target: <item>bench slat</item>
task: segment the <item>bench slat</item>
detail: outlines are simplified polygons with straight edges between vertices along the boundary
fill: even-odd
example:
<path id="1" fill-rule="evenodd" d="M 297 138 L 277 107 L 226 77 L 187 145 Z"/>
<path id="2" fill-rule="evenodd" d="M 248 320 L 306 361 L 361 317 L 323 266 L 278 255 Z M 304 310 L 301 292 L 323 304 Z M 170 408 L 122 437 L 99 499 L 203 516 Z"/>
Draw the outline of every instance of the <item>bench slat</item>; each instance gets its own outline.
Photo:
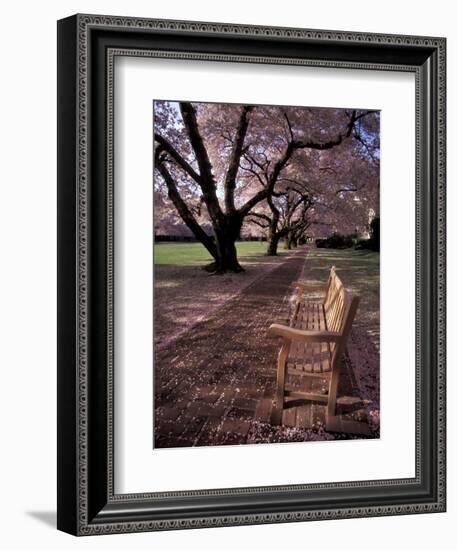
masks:
<path id="1" fill-rule="evenodd" d="M 324 372 L 331 370 L 331 348 L 329 343 L 322 342 L 320 345 L 320 360 L 321 370 Z M 319 304 L 319 312 L 321 323 L 319 329 L 322 330 L 328 330 L 327 325 L 324 306 L 323 304 Z"/>
<path id="2" fill-rule="evenodd" d="M 304 368 L 305 372 L 313 372 L 313 344 L 303 344 L 305 352 L 305 361 Z M 313 319 L 313 303 L 308 301 L 307 306 L 308 314 L 306 330 L 314 330 Z"/>
<path id="3" fill-rule="evenodd" d="M 330 344 L 326 343 L 312 343 L 292 342 L 291 348 L 288 361 L 288 368 L 291 373 L 296 371 L 317 374 L 331 371 L 331 359 L 332 353 Z M 325 311 L 321 303 L 302 301 L 300 305 L 300 312 L 295 318 L 291 327 L 303 330 L 326 330 L 326 326 Z"/>

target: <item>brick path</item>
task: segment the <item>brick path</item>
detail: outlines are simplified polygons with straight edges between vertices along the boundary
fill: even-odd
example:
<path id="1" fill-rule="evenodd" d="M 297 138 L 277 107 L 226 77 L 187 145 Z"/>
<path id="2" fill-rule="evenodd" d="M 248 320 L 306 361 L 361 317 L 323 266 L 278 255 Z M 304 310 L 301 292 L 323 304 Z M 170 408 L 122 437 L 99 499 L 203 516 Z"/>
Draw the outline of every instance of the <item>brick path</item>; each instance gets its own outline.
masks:
<path id="1" fill-rule="evenodd" d="M 278 349 L 278 339 L 266 337 L 266 331 L 271 322 L 287 322 L 289 310 L 288 299 L 290 282 L 299 278 L 306 253 L 306 249 L 300 249 L 276 268 L 257 280 L 238 295 L 162 350 L 156 351 L 154 365 L 155 408 L 154 415 L 154 436 L 156 448 L 247 443 L 255 440 L 255 432 L 262 422 L 267 429 L 275 386 L 276 360 Z M 303 407 L 285 410 L 283 424 L 290 426 L 300 425 L 309 427 L 323 416 L 323 407 L 309 404 Z M 349 370 L 343 378 L 343 384 L 352 384 Z"/>

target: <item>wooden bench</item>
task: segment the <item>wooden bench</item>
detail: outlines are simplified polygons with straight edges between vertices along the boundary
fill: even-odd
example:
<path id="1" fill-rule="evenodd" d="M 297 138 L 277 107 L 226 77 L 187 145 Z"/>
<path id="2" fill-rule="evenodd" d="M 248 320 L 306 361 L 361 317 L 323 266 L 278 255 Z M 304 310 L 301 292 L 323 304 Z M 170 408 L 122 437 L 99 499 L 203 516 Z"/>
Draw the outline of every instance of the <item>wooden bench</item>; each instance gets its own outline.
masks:
<path id="1" fill-rule="evenodd" d="M 336 273 L 336 269 L 333 265 L 326 284 L 308 284 L 300 282 L 291 283 L 296 292 L 290 325 L 272 324 L 269 328 L 269 334 L 282 337 L 282 346 L 279 351 L 277 370 L 277 390 L 270 423 L 277 425 L 282 423 L 282 415 L 285 404 L 290 400 L 313 401 L 326 405 L 326 430 L 369 434 L 368 425 L 355 421 L 343 420 L 341 416 L 336 416 L 336 405 L 351 405 L 362 402 L 358 397 L 337 397 L 341 362 L 359 302 L 359 296 L 351 296 Z M 289 375 L 310 376 L 327 379 L 327 393 L 319 394 L 288 389 L 286 381 Z M 318 302 L 306 299 L 306 291 L 321 292 L 324 298 Z"/>

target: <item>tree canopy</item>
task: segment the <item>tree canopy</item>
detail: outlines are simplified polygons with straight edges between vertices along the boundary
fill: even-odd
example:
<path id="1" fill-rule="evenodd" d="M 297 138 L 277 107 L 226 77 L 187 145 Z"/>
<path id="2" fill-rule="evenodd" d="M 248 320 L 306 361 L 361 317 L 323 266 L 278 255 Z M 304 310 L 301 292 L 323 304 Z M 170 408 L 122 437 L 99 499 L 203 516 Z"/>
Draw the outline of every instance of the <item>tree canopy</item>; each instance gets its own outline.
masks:
<path id="1" fill-rule="evenodd" d="M 334 230 L 357 232 L 366 231 L 373 216 L 378 214 L 380 145 L 379 140 L 380 112 L 371 110 L 318 108 L 154 101 L 154 192 L 161 209 L 156 209 L 156 227 L 181 220 L 214 258 L 212 269 L 220 272 L 241 270 L 236 254 L 235 241 L 239 236 L 242 227 L 265 231 L 270 241 L 269 253 L 275 254 L 279 238 L 302 239 L 311 229 L 316 233 Z"/>

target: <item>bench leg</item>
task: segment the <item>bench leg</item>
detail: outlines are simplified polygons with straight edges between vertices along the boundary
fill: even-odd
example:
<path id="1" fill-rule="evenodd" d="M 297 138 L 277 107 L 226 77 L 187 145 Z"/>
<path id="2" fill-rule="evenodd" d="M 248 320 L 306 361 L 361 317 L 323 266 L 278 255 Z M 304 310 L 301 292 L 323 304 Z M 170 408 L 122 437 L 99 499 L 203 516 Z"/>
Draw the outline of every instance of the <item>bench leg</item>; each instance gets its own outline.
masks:
<path id="1" fill-rule="evenodd" d="M 286 363 L 290 348 L 291 341 L 285 339 L 278 356 L 277 375 L 277 384 L 276 395 L 271 417 L 271 425 L 280 425 L 282 422 L 282 414 L 284 406 L 285 379 L 286 375 Z"/>
<path id="2" fill-rule="evenodd" d="M 336 412 L 337 394 L 338 385 L 339 379 L 339 362 L 335 362 L 332 366 L 332 371 L 329 384 L 328 398 L 327 407 L 327 416 L 334 416 Z"/>

